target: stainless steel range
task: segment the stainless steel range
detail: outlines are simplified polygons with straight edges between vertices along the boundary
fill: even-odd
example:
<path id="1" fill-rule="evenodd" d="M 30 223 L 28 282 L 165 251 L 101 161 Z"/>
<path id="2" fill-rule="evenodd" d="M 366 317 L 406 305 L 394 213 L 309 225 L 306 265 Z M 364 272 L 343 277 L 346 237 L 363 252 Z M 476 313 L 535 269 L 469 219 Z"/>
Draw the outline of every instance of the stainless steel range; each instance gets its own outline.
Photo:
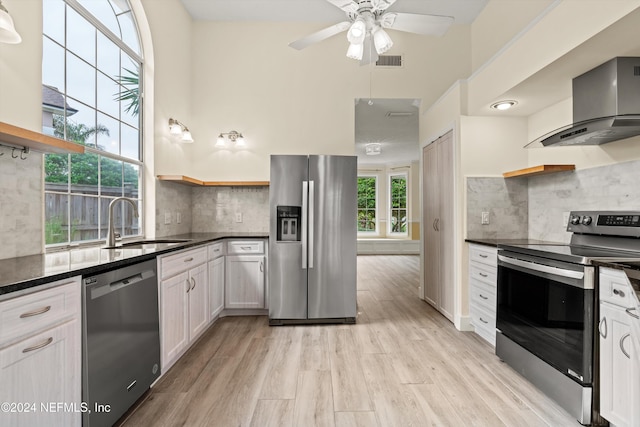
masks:
<path id="1" fill-rule="evenodd" d="M 498 245 L 498 274 L 496 354 L 562 406 L 582 424 L 588 425 L 598 417 L 597 374 L 597 350 L 594 346 L 597 315 L 597 269 L 593 264 L 594 260 L 617 261 L 640 259 L 640 211 L 577 211 L 570 214 L 567 231 L 572 233 L 570 244 Z"/>

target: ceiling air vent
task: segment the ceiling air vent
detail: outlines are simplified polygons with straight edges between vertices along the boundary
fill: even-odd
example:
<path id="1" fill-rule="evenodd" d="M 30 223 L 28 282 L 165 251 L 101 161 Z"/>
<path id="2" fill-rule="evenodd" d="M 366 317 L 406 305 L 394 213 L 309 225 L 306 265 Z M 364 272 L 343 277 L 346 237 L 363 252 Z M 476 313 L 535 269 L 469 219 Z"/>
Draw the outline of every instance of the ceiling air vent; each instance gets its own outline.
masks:
<path id="1" fill-rule="evenodd" d="M 402 55 L 380 55 L 376 62 L 376 66 L 381 67 L 402 67 Z"/>

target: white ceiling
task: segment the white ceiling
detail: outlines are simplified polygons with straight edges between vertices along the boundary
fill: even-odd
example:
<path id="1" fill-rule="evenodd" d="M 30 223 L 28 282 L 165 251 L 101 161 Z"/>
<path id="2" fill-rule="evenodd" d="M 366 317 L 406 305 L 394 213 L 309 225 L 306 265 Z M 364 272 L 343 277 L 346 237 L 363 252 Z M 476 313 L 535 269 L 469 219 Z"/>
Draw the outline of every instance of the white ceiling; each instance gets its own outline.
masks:
<path id="1" fill-rule="evenodd" d="M 337 22 L 345 19 L 345 13 L 325 0 L 181 0 L 193 19 L 208 21 L 282 21 L 305 22 Z M 452 16 L 457 24 L 471 24 L 489 0 L 398 0 L 388 9 L 391 11 Z"/>
<path id="2" fill-rule="evenodd" d="M 366 99 L 356 103 L 355 112 L 355 131 L 356 153 L 361 163 L 372 164 L 390 164 L 405 163 L 419 158 L 419 116 L 418 112 L 419 100 L 407 99 L 375 99 L 373 105 L 369 106 Z M 194 20 L 211 21 L 271 21 L 312 22 L 334 24 L 345 20 L 345 12 L 325 0 L 180 0 Z M 489 0 L 398 0 L 388 9 L 391 11 L 450 16 L 454 17 L 454 24 L 470 24 L 484 8 Z M 372 156 L 365 156 L 364 145 L 369 142 L 380 142 L 382 146 L 382 155 Z M 402 117 L 389 117 L 385 114 L 391 111 L 412 111 L 413 115 Z"/>

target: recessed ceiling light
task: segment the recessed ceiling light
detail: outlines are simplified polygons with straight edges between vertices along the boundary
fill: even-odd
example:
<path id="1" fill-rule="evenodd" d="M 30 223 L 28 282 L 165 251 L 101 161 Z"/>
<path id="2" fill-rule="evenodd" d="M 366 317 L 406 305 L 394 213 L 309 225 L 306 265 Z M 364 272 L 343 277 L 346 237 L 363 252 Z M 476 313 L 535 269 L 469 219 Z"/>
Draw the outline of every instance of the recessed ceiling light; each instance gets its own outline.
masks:
<path id="1" fill-rule="evenodd" d="M 498 110 L 506 110 L 516 105 L 517 105 L 517 101 L 513 100 L 503 100 L 505 101 L 500 101 L 495 103 L 490 106 L 490 108 Z"/>

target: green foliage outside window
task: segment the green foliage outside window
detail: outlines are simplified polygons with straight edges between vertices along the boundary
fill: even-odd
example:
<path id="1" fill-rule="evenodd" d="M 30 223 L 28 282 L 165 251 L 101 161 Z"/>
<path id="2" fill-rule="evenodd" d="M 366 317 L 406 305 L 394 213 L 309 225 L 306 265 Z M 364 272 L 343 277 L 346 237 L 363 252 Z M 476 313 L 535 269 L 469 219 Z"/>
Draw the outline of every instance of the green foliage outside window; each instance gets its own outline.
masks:
<path id="1" fill-rule="evenodd" d="M 376 232 L 376 177 L 358 177 L 358 214 L 357 223 L 359 232 Z"/>
<path id="2" fill-rule="evenodd" d="M 398 176 L 392 176 L 390 180 L 391 188 L 391 233 L 407 233 L 407 181 L 406 176 L 400 175 Z"/>

